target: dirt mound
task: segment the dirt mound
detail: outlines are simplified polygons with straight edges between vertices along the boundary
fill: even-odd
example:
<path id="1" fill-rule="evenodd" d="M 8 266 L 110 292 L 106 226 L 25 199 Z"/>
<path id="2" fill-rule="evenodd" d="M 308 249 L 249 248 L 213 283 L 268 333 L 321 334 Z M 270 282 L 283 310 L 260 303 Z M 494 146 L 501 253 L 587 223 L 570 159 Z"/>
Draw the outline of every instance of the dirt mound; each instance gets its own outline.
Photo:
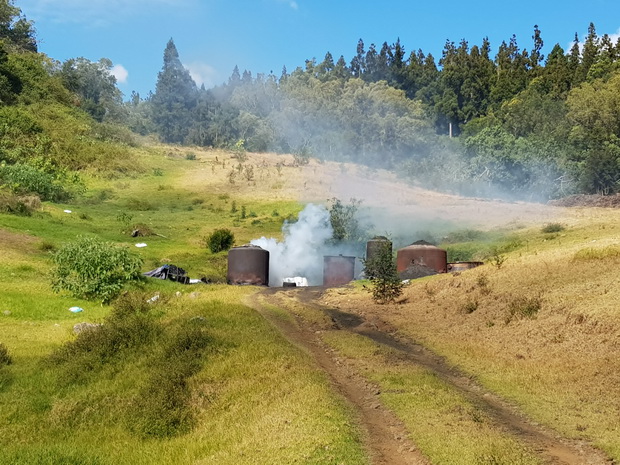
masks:
<path id="1" fill-rule="evenodd" d="M 591 207 L 614 208 L 620 208 L 620 194 L 610 195 L 595 195 L 578 194 L 547 202 L 550 206 L 568 207 Z"/>

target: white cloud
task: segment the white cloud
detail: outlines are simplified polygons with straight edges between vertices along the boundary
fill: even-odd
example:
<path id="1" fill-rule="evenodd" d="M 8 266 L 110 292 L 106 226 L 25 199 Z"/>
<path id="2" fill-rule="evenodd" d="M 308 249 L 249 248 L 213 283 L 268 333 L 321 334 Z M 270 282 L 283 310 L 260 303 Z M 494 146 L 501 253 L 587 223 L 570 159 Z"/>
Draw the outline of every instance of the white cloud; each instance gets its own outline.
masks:
<path id="1" fill-rule="evenodd" d="M 128 72 L 121 64 L 116 64 L 118 65 L 115 65 L 111 68 L 110 73 L 112 75 L 116 78 L 118 84 L 119 83 L 125 83 L 127 82 Z"/>
<path id="2" fill-rule="evenodd" d="M 184 65 L 188 70 L 192 78 L 197 85 L 199 87 L 204 84 L 206 88 L 214 87 L 216 85 L 215 80 L 217 76 L 216 70 L 211 66 L 205 63 L 199 62 L 192 62 Z"/>

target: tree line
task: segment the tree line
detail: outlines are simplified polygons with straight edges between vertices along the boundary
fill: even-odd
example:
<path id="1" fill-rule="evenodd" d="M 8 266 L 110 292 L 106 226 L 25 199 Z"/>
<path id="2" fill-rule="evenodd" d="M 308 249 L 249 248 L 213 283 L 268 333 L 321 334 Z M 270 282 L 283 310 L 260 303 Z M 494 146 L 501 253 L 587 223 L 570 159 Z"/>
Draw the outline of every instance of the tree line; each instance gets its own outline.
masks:
<path id="1" fill-rule="evenodd" d="M 487 37 L 477 44 L 446 42 L 439 60 L 419 49 L 407 55 L 402 42 L 367 47 L 360 38 L 353 58 L 348 63 L 342 55 L 337 61 L 328 51 L 322 61 L 311 59 L 290 73 L 284 68 L 280 76 L 256 74 L 236 68 L 226 83 L 211 89 L 198 88 L 181 62 L 172 38 L 167 45 L 155 92 L 143 100 L 135 95 L 129 105 L 135 131 L 156 131 L 165 142 L 221 147 L 243 144 L 248 151 L 274 151 L 395 169 L 406 177 L 429 186 L 447 188 L 473 194 L 509 194 L 546 199 L 578 192 L 612 194 L 620 189 L 620 116 L 616 102 L 620 95 L 620 39 L 614 42 L 609 35 L 598 36 L 592 23 L 582 44 L 576 34 L 568 52 L 557 43 L 545 58 L 541 30 L 534 25 L 530 47 L 520 48 L 514 35 L 500 44 L 494 57 Z"/>
<path id="2" fill-rule="evenodd" d="M 534 25 L 530 45 L 522 48 L 514 35 L 500 44 L 495 55 L 487 37 L 480 44 L 446 41 L 439 59 L 418 49 L 407 53 L 401 41 L 379 47 L 359 41 L 350 61 L 327 52 L 322 60 L 310 59 L 290 73 L 284 68 L 279 76 L 234 69 L 227 82 L 210 89 L 197 86 L 182 63 L 172 38 L 166 45 L 155 91 L 143 97 L 134 92 L 125 103 L 111 73 L 112 62 L 104 58 L 95 63 L 80 57 L 59 63 L 37 52 L 33 27 L 10 0 L 0 0 L 0 112 L 17 123 L 0 129 L 0 161 L 15 163 L 24 155 L 49 154 L 59 145 L 47 144 L 39 133 L 46 130 L 31 110 L 45 100 L 66 118 L 77 118 L 76 110 L 90 119 L 88 136 L 128 142 L 127 133 L 120 130 L 121 126 L 141 134 L 156 134 L 165 143 L 243 149 L 252 152 L 292 153 L 301 164 L 311 156 L 327 160 L 358 162 L 367 166 L 394 169 L 405 178 L 429 187 L 448 189 L 469 194 L 512 195 L 524 198 L 546 199 L 576 193 L 611 194 L 620 191 L 620 105 L 620 41 L 598 33 L 592 23 L 583 44 L 576 33 L 569 51 L 556 44 L 547 56 L 543 56 L 543 33 Z M 71 168 L 82 166 L 76 153 L 67 154 Z"/>

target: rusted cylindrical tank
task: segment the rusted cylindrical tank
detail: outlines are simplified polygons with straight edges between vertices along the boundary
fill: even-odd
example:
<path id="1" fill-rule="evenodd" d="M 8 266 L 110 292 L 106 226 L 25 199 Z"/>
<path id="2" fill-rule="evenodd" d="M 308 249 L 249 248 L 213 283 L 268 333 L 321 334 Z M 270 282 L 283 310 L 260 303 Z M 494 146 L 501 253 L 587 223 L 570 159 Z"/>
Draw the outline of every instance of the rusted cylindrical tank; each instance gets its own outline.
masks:
<path id="1" fill-rule="evenodd" d="M 460 262 L 448 263 L 448 271 L 451 272 L 459 272 L 477 267 L 483 265 L 483 262 L 477 261 L 470 261 L 466 262 Z"/>
<path id="2" fill-rule="evenodd" d="M 387 247 L 391 256 L 392 250 L 392 243 L 387 237 L 383 236 L 376 236 L 367 242 L 366 251 L 366 261 L 371 260 L 377 256 Z"/>
<path id="3" fill-rule="evenodd" d="M 323 286 L 340 286 L 348 283 L 354 279 L 355 261 L 355 257 L 339 255 L 340 256 L 324 256 L 323 281 Z"/>
<path id="4" fill-rule="evenodd" d="M 447 273 L 447 252 L 425 241 L 418 241 L 408 246 L 398 250 L 397 255 L 397 271 L 400 273 L 405 271 L 410 267 L 415 266 L 428 268 L 438 273 Z"/>
<path id="5" fill-rule="evenodd" d="M 228 284 L 239 285 L 259 285 L 268 286 L 269 280 L 269 252 L 258 246 L 248 244 L 248 245 L 232 248 L 228 253 L 228 265 L 227 280 Z"/>

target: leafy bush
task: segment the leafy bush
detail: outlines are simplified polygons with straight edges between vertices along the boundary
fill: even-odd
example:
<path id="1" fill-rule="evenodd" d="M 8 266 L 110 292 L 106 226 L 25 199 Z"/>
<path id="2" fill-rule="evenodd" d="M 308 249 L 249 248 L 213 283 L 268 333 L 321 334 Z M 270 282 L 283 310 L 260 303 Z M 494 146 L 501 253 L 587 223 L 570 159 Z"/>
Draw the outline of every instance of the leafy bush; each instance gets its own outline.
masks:
<path id="1" fill-rule="evenodd" d="M 222 228 L 224 229 L 217 229 L 210 234 L 206 239 L 207 246 L 212 253 L 216 253 L 230 249 L 234 243 L 235 238 L 233 233 L 228 229 Z"/>
<path id="2" fill-rule="evenodd" d="M 11 190 L 19 195 L 34 194 L 38 195 L 42 200 L 59 201 L 65 201 L 71 198 L 71 194 L 58 182 L 52 174 L 47 173 L 28 164 L 17 163 L 13 165 L 8 165 L 4 164 L 0 165 L 0 184 L 4 184 Z"/>
<path id="3" fill-rule="evenodd" d="M 75 297 L 108 302 L 118 295 L 126 283 L 141 278 L 142 259 L 130 253 L 128 249 L 90 237 L 79 237 L 75 242 L 64 245 L 52 256 L 55 267 L 52 271 L 52 288 L 56 293 L 66 289 Z"/>
<path id="4" fill-rule="evenodd" d="M 329 208 L 330 222 L 333 229 L 333 241 L 336 242 L 351 241 L 351 242 L 363 240 L 366 235 L 366 232 L 359 222 L 358 217 L 358 210 L 362 200 L 352 198 L 349 205 L 344 205 L 339 199 L 335 197 L 329 200 L 330 204 Z"/>

